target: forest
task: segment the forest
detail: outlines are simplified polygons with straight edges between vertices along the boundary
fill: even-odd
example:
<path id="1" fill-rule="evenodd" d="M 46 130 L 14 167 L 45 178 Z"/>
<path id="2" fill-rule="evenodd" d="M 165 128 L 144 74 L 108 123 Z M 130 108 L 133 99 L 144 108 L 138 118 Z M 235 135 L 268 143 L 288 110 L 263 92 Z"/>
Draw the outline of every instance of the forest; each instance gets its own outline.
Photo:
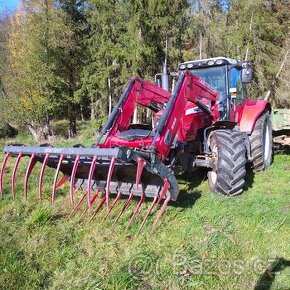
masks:
<path id="1" fill-rule="evenodd" d="M 97 120 L 95 124 L 101 124 L 108 116 L 119 97 L 128 78 L 135 75 L 153 81 L 155 74 L 161 72 L 163 63 L 166 57 L 170 71 L 176 71 L 180 62 L 195 59 L 223 56 L 241 60 L 251 60 L 255 69 L 255 78 L 250 90 L 250 98 L 262 98 L 268 93 L 273 106 L 289 109 L 290 103 L 290 29 L 290 1 L 208 0 L 176 0 L 172 1 L 158 0 L 22 0 L 18 9 L 14 12 L 0 13 L 0 127 L 9 124 L 14 127 L 27 129 L 37 141 L 53 139 L 55 133 L 51 127 L 52 123 L 61 120 L 67 120 L 67 137 L 74 137 L 77 133 L 76 123 L 80 120 Z"/>

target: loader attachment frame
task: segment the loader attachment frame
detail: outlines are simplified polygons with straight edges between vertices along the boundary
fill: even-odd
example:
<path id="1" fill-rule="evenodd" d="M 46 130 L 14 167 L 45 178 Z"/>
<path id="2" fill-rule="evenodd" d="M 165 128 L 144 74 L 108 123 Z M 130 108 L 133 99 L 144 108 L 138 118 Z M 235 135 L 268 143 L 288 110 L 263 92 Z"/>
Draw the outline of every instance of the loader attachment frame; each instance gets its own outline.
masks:
<path id="1" fill-rule="evenodd" d="M 27 199 L 28 180 L 37 162 L 42 163 L 39 177 L 38 190 L 38 197 L 40 201 L 43 197 L 42 189 L 45 172 L 47 167 L 56 169 L 52 187 L 52 203 L 55 199 L 56 190 L 66 182 L 70 182 L 69 201 L 72 207 L 69 217 L 73 216 L 86 200 L 86 206 L 82 216 L 91 209 L 97 199 L 101 198 L 89 221 L 93 219 L 102 206 L 106 205 L 106 219 L 123 194 L 129 196 L 115 221 L 119 220 L 124 211 L 128 208 L 134 196 L 140 197 L 131 217 L 127 229 L 134 222 L 146 197 L 154 198 L 148 209 L 140 228 L 141 229 L 155 207 L 159 204 L 163 203 L 153 224 L 154 229 L 170 200 L 176 201 L 179 191 L 178 184 L 167 158 L 179 129 L 187 102 L 192 102 L 209 116 L 212 123 L 217 117 L 211 113 L 218 97 L 219 93 L 188 71 L 181 74 L 173 95 L 153 84 L 136 77 L 128 82 L 123 93 L 108 120 L 104 126 L 96 143 L 90 149 L 78 144 L 71 148 L 56 148 L 48 144 L 41 145 L 36 147 L 28 147 L 20 144 L 10 144 L 4 148 L 5 158 L 0 171 L 0 194 L 3 195 L 3 182 L 6 166 L 10 157 L 17 157 L 12 174 L 12 195 L 15 196 L 16 172 L 23 157 L 29 157 L 29 160 L 24 180 L 24 195 Z M 148 132 L 129 128 L 134 111 L 138 105 L 163 112 L 157 126 Z M 81 198 L 77 198 L 77 190 L 85 192 Z M 64 176 L 59 178 L 60 171 Z M 134 135 L 128 136 L 133 131 Z M 113 194 L 114 199 L 111 203 Z"/>

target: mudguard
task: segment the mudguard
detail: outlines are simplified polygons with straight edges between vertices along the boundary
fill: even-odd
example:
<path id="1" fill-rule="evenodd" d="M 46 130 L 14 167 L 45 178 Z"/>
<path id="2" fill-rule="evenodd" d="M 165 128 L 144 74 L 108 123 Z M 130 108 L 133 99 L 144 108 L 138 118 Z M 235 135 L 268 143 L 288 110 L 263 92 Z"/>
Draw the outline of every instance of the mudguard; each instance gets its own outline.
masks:
<path id="1" fill-rule="evenodd" d="M 256 122 L 258 118 L 265 109 L 267 109 L 271 112 L 271 106 L 269 102 L 264 100 L 246 100 L 240 113 L 238 123 L 239 123 L 241 132 L 244 132 L 248 134 L 251 134 L 254 128 Z"/>

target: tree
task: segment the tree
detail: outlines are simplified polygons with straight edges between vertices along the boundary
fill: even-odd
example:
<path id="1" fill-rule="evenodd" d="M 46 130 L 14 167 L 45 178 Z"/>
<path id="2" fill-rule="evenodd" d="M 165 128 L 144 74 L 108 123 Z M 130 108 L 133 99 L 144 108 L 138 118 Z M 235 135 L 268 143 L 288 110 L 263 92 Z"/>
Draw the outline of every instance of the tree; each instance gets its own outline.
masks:
<path id="1" fill-rule="evenodd" d="M 83 1 L 71 0 L 66 1 L 42 0 L 25 0 L 12 18 L 8 44 L 8 67 L 5 78 L 10 97 L 2 103 L 6 110 L 6 118 L 26 126 L 37 140 L 45 140 L 52 137 L 50 126 L 51 118 L 67 118 L 69 122 L 68 136 L 72 138 L 76 133 L 76 120 L 82 100 L 76 96 L 76 92 L 80 86 L 80 72 L 83 64 L 85 52 L 82 40 L 85 28 L 85 21 L 83 15 Z"/>
<path id="2" fill-rule="evenodd" d="M 0 16 L 0 98 L 4 98 L 8 96 L 7 95 L 2 79 L 5 72 L 7 51 L 6 47 L 8 39 L 9 20 L 9 16 L 5 14 L 1 15 Z"/>
<path id="3" fill-rule="evenodd" d="M 51 138 L 50 122 L 55 110 L 59 103 L 56 94 L 60 81 L 54 73 L 56 63 L 51 52 L 57 45 L 57 32 L 61 29 L 61 25 L 59 12 L 53 5 L 53 0 L 35 0 L 23 2 L 20 8 L 11 19 L 11 27 L 7 46 L 9 51 L 8 58 L 8 67 L 5 77 L 5 82 L 8 92 L 9 98 L 4 101 L 7 121 L 13 121 L 26 126 L 37 140 L 45 140 Z"/>
<path id="4" fill-rule="evenodd" d="M 82 87 L 79 93 L 91 99 L 91 116 L 106 117 L 110 111 L 111 103 L 116 101 L 124 84 L 130 76 L 137 75 L 148 79 L 152 79 L 156 73 L 161 71 L 162 63 L 165 58 L 165 46 L 166 40 L 169 44 L 169 51 L 168 56 L 171 67 L 175 70 L 178 62 L 182 58 L 181 54 L 183 47 L 182 38 L 185 31 L 186 17 L 185 12 L 188 7 L 187 1 L 183 0 L 174 1 L 174 4 L 167 1 L 146 0 L 131 1 L 133 0 L 119 1 L 89 0 L 88 16 L 91 31 L 91 35 L 87 41 L 87 45 L 89 53 L 89 60 L 83 70 Z"/>
<path id="5" fill-rule="evenodd" d="M 279 20 L 280 11 L 274 1 L 258 1 L 241 0 L 237 1 L 232 1 L 230 10 L 227 18 L 228 28 L 224 35 L 225 43 L 225 50 L 228 55 L 241 60 L 247 58 L 255 64 L 255 81 L 251 91 L 251 96 L 255 98 L 263 96 L 269 88 L 274 77 L 279 69 L 280 59 L 280 51 L 284 44 L 288 29 L 288 24 L 284 21 Z M 286 10 L 286 5 L 290 5 L 285 2 L 281 4 Z"/>
<path id="6" fill-rule="evenodd" d="M 61 80 L 61 86 L 58 88 L 61 99 L 59 108 L 60 110 L 60 117 L 66 117 L 69 121 L 68 137 L 72 137 L 77 133 L 76 128 L 76 122 L 83 100 L 82 96 L 77 93 L 81 85 L 81 74 L 82 68 L 85 62 L 87 50 L 84 41 L 88 32 L 88 28 L 85 15 L 85 1 L 81 0 L 59 0 L 57 3 L 61 13 L 62 28 L 58 37 L 59 44 L 54 50 L 54 54 L 57 61 L 57 66 L 54 74 Z"/>

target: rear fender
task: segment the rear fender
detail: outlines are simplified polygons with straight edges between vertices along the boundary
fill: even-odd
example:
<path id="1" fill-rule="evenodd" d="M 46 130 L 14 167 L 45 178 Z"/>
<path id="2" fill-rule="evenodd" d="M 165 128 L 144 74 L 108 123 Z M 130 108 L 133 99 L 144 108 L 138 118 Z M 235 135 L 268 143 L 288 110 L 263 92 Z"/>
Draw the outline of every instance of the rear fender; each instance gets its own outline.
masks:
<path id="1" fill-rule="evenodd" d="M 249 134 L 251 134 L 254 128 L 256 122 L 259 117 L 263 111 L 267 109 L 271 112 L 271 106 L 269 102 L 268 101 L 260 100 L 251 101 L 253 100 L 247 100 L 244 104 L 238 119 L 239 119 L 238 122 L 240 127 L 240 131 Z"/>

